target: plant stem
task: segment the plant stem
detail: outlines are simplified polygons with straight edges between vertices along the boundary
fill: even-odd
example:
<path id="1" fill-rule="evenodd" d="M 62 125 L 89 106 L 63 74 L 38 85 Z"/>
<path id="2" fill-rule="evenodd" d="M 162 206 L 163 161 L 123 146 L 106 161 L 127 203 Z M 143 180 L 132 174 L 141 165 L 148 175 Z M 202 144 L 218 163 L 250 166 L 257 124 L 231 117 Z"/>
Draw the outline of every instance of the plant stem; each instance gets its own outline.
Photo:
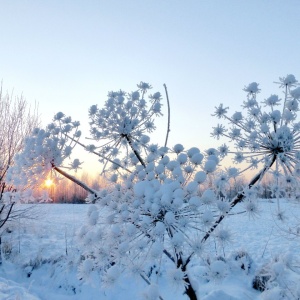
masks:
<path id="1" fill-rule="evenodd" d="M 165 146 L 164 144 L 165 148 L 167 146 L 168 138 L 170 130 L 170 105 L 168 93 L 166 84 L 162 85 L 164 86 L 166 95 L 168 110 L 168 121 L 167 132 L 165 142 Z"/>
<path id="2" fill-rule="evenodd" d="M 146 278 L 147 277 L 142 274 L 140 274 L 140 277 L 149 285 L 151 285 L 151 282 Z M 159 298 L 160 300 L 164 300 L 160 295 Z"/>
<path id="3" fill-rule="evenodd" d="M 8 213 L 7 211 L 6 217 L 2 220 L 0 220 L 1 224 L 0 223 L 0 228 L 2 228 L 8 219 L 12 211 L 13 205 L 14 207 L 15 202 L 14 202 L 10 204 L 10 207 Z"/>
<path id="4" fill-rule="evenodd" d="M 80 186 L 87 191 L 92 194 L 96 195 L 96 193 L 93 189 L 89 188 L 86 184 L 82 182 L 73 176 L 67 173 L 61 169 L 55 166 L 53 166 L 53 169 L 59 173 L 73 182 Z"/>
<path id="5" fill-rule="evenodd" d="M 187 271 L 187 264 L 183 264 L 182 254 L 178 254 L 177 264 L 177 268 L 180 268 L 186 275 L 184 278 L 185 284 L 186 282 L 185 289 L 185 293 L 189 298 L 191 300 L 197 300 L 197 296 L 195 291 L 191 284 Z"/>
<path id="6" fill-rule="evenodd" d="M 131 171 L 120 164 L 116 162 L 115 162 L 109 158 L 108 158 L 103 155 L 101 155 L 101 154 L 94 151 L 89 151 L 92 153 L 112 163 L 120 167 L 130 173 L 132 173 Z M 67 135 L 65 135 L 69 138 L 77 143 L 77 144 L 86 149 L 87 147 L 83 144 L 77 140 L 76 140 L 71 137 Z"/>
<path id="7" fill-rule="evenodd" d="M 235 206 L 243 200 L 245 196 L 243 192 L 242 190 L 232 201 L 230 204 L 229 210 L 224 214 L 219 217 L 215 222 L 213 226 L 209 229 L 203 238 L 202 237 L 201 243 L 204 243 L 211 235 L 222 221 Z M 273 155 L 272 159 L 270 163 L 265 165 L 263 169 L 252 179 L 248 185 L 249 189 L 250 188 L 254 185 L 255 185 L 258 180 L 263 178 L 264 174 L 270 169 L 276 160 L 277 155 Z M 193 252 L 187 259 L 184 265 L 185 266 L 187 266 L 191 259 L 194 254 Z"/>
<path id="8" fill-rule="evenodd" d="M 133 147 L 132 142 L 129 136 L 128 135 L 124 135 L 132 150 L 140 162 L 145 168 L 146 166 L 146 164 L 145 163 L 136 149 Z"/>

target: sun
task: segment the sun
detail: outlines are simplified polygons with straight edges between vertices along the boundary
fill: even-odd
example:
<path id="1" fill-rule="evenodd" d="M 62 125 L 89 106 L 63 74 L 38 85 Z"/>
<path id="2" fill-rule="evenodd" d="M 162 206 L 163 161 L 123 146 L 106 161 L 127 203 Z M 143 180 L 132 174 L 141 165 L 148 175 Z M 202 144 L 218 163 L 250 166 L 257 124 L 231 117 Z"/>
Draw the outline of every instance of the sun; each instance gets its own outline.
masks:
<path id="1" fill-rule="evenodd" d="M 51 187 L 53 184 L 53 180 L 52 179 L 49 179 L 45 180 L 45 183 L 46 187 Z"/>

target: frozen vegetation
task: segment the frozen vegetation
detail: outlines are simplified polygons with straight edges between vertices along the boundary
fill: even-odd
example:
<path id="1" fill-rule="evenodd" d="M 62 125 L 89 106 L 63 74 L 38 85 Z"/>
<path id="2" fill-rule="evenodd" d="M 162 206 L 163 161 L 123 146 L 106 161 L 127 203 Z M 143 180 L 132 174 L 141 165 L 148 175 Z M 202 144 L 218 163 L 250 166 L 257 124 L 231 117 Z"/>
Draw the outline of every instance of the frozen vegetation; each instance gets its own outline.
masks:
<path id="1" fill-rule="evenodd" d="M 36 219 L 14 217 L 13 211 L 4 211 L 2 253 L 3 293 L 21 293 L 23 298 L 58 299 L 161 299 L 300 299 L 299 270 L 299 222 L 297 215 L 299 200 L 300 153 L 300 122 L 296 119 L 299 108 L 300 88 L 295 76 L 291 74 L 280 78 L 276 85 L 281 89 L 280 97 L 274 94 L 259 101 L 260 85 L 254 81 L 245 87 L 246 96 L 240 111 L 229 114 L 229 108 L 221 104 L 215 108 L 214 116 L 221 122 L 212 128 L 212 136 L 217 139 L 215 148 L 200 150 L 198 146 L 187 148 L 180 144 L 168 146 L 170 126 L 170 104 L 166 85 L 164 102 L 161 92 L 148 95 L 151 85 L 143 82 L 137 85 L 138 89 L 130 93 L 122 91 L 110 92 L 103 107 L 91 106 L 89 110 L 91 144 L 82 144 L 81 139 L 80 123 L 60 112 L 55 115 L 52 123 L 44 128 L 36 128 L 31 135 L 25 138 L 23 149 L 16 154 L 3 179 L 4 183 L 14 188 L 2 191 L 1 198 L 4 207 L 12 207 L 34 199 L 30 189 L 48 178 L 59 180 L 59 175 L 68 178 L 90 192 L 85 205 L 58 206 L 47 204 L 34 206 Z M 81 168 L 81 159 L 69 159 L 75 146 L 82 147 L 101 162 L 103 176 L 107 179 L 106 187 L 98 191 L 71 175 L 68 170 Z M 150 135 L 155 129 L 155 118 L 161 116 L 163 102 L 168 108 L 165 144 L 159 145 L 150 142 Z M 259 196 L 263 181 L 268 175 L 271 180 L 268 190 L 272 200 L 261 200 Z M 232 193 L 240 177 L 249 169 L 256 170 L 253 178 Z M 222 167 L 222 159 L 231 155 L 234 166 Z M 48 196 L 44 195 L 39 202 L 47 202 Z"/>
<path id="2" fill-rule="evenodd" d="M 23 220 L 9 223 L 6 230 L 2 235 L 3 262 L 0 272 L 0 299 L 55 299 L 59 300 L 64 299 L 92 300 L 105 299 L 152 299 L 144 293 L 150 292 L 145 281 L 138 277 L 128 276 L 122 272 L 114 286 L 101 288 L 98 276 L 90 276 L 89 281 L 83 281 L 78 273 L 78 266 L 82 259 L 79 251 L 77 234 L 83 222 L 87 222 L 87 213 L 92 205 L 66 204 L 46 204 L 34 206 L 34 211 L 39 217 L 33 220 Z M 297 226 L 300 209 L 299 202 L 281 199 L 282 208 L 287 212 L 288 221 L 283 223 L 276 221 L 276 203 L 264 200 L 259 200 L 259 208 L 260 214 L 254 219 L 250 218 L 244 214 L 231 215 L 224 223 L 224 227 L 232 229 L 230 242 L 225 245 L 219 246 L 216 238 L 211 239 L 205 246 L 196 263 L 191 267 L 191 271 L 197 279 L 198 291 L 197 295 L 201 299 L 211 300 L 230 299 L 297 299 L 299 295 L 299 257 L 300 237 L 288 235 L 288 227 Z M 157 282 L 162 299 L 187 299 L 175 283 L 165 281 L 164 276 L 157 276 Z M 270 279 L 268 283 L 271 291 L 262 293 L 252 288 L 254 277 L 261 274 Z M 160 273 L 168 272 L 169 265 L 167 261 L 160 268 Z M 283 289 L 286 296 L 278 296 Z M 294 298 L 288 291 L 294 291 Z"/>

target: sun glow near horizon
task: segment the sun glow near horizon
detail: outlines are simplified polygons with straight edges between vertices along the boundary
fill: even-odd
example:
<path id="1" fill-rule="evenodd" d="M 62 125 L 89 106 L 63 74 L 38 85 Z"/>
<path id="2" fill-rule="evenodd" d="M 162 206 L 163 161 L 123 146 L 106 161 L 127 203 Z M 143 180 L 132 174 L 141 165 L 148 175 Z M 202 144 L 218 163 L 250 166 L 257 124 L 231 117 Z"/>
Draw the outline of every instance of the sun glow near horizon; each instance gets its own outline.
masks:
<path id="1" fill-rule="evenodd" d="M 53 186 L 54 183 L 52 179 L 49 178 L 45 180 L 45 186 L 49 188 L 49 187 Z"/>

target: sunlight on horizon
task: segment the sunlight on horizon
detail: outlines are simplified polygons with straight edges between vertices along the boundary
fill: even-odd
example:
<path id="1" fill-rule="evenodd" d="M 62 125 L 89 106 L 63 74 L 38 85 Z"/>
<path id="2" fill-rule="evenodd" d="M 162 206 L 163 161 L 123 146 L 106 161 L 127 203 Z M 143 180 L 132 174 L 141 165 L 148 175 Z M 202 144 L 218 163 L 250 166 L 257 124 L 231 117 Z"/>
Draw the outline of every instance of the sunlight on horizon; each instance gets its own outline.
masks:
<path id="1" fill-rule="evenodd" d="M 54 185 L 54 183 L 52 179 L 46 179 L 45 182 L 45 186 L 49 188 L 50 187 Z"/>

